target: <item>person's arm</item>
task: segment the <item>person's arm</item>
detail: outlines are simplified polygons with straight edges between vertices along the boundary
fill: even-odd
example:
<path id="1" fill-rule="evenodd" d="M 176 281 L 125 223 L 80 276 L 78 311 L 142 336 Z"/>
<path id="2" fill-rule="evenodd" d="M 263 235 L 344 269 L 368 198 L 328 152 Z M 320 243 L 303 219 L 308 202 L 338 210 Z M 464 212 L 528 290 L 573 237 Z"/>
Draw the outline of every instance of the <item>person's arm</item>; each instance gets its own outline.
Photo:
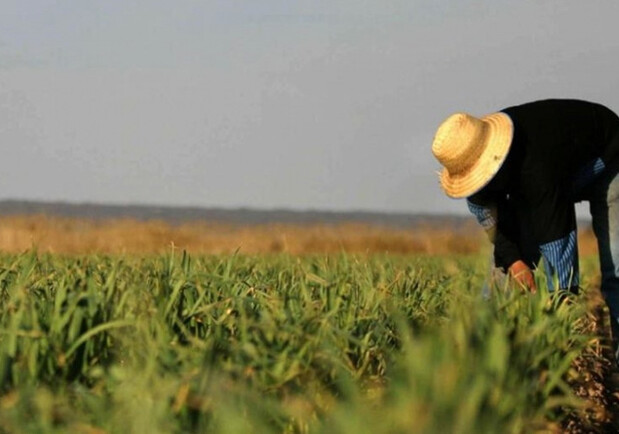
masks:
<path id="1" fill-rule="evenodd" d="M 517 244 L 512 237 L 507 227 L 510 223 L 504 218 L 501 219 L 501 225 L 498 224 L 498 209 L 497 205 L 478 197 L 473 196 L 467 199 L 467 204 L 470 211 L 476 218 L 478 222 L 485 230 L 494 246 L 494 256 L 495 266 L 500 268 L 525 287 L 532 291 L 536 291 L 536 287 L 532 271 L 528 265 L 521 258 L 521 254 Z"/>
<path id="2" fill-rule="evenodd" d="M 533 209 L 535 218 L 533 218 L 535 235 L 540 247 L 549 284 L 556 278 L 558 287 L 562 289 L 570 289 L 577 288 L 579 284 L 579 276 L 577 238 L 575 210 L 574 206 L 565 187 L 555 185 L 543 191 Z"/>
<path id="3" fill-rule="evenodd" d="M 497 205 L 490 202 L 481 200 L 473 196 L 467 199 L 467 204 L 470 211 L 476 218 L 478 222 L 483 228 L 489 237 L 490 241 L 494 244 L 494 249 L 495 265 L 506 270 L 515 262 L 520 259 L 520 252 L 516 243 L 498 223 L 498 212 Z"/>

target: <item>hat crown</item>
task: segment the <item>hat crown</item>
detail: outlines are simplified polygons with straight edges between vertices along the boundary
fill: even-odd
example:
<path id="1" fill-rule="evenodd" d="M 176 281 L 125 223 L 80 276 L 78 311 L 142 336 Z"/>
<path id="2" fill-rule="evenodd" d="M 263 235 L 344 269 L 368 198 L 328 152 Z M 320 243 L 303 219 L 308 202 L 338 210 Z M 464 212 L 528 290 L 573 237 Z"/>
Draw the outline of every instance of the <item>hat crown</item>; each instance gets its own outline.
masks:
<path id="1" fill-rule="evenodd" d="M 487 185 L 500 169 L 505 161 L 512 145 L 514 126 L 510 116 L 503 112 L 495 112 L 479 118 L 463 113 L 456 113 L 445 120 L 438 129 L 432 145 L 432 151 L 435 156 L 444 167 L 439 174 L 440 185 L 448 196 L 455 198 L 461 198 L 471 196 Z"/>
<path id="2" fill-rule="evenodd" d="M 432 151 L 435 156 L 448 172 L 452 176 L 469 170 L 477 161 L 484 150 L 487 142 L 488 127 L 486 123 L 479 119 L 466 113 L 456 113 L 447 118 L 439 127 L 435 136 L 432 146 Z"/>

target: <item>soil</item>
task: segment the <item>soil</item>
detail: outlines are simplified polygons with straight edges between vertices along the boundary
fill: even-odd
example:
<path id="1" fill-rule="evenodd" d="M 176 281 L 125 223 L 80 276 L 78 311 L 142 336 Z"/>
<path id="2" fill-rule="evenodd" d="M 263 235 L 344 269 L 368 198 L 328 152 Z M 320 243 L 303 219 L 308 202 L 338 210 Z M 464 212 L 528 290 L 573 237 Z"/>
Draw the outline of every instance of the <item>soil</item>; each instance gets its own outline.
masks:
<path id="1" fill-rule="evenodd" d="M 569 382 L 575 394 L 586 402 L 585 408 L 573 412 L 561 425 L 557 432 L 578 434 L 583 433 L 619 433 L 619 372 L 611 348 L 610 327 L 604 301 L 599 290 L 593 290 L 586 294 L 589 314 L 583 323 L 585 330 L 596 337 L 591 350 L 581 356 L 573 365 L 574 376 Z"/>

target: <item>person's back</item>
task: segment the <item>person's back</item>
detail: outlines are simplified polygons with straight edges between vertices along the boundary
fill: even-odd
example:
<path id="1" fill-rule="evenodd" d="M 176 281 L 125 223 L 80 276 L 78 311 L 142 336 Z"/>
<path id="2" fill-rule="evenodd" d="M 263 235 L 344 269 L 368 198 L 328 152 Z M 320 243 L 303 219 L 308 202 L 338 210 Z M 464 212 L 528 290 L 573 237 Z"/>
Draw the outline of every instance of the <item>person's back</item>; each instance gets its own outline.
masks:
<path id="1" fill-rule="evenodd" d="M 619 118 L 614 112 L 600 104 L 580 100 L 550 99 L 504 108 L 501 112 L 508 114 L 514 125 L 514 144 L 519 142 L 527 148 L 534 147 L 540 148 L 530 150 L 535 158 L 542 159 L 541 164 L 548 170 L 565 170 L 572 173 L 580 169 L 584 163 L 599 157 L 608 165 L 615 160 L 619 152 L 619 140 L 613 140 L 619 127 Z"/>

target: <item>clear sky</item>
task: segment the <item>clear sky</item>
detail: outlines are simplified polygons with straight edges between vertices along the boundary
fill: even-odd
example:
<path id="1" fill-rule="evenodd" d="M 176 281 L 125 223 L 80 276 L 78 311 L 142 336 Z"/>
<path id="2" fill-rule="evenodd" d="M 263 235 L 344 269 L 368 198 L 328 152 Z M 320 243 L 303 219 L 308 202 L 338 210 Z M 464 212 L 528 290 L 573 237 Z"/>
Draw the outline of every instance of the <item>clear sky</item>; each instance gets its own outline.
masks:
<path id="1" fill-rule="evenodd" d="M 481 115 L 530 100 L 552 97 L 576 97 L 600 102 L 619 112 L 619 3 L 615 0 L 586 2 L 571 0 L 522 1 L 416 0 L 167 0 L 3 0 L 0 18 L 0 198 L 201 206 L 425 212 L 465 212 L 465 203 L 444 197 L 435 178 L 438 165 L 429 151 L 434 133 L 443 118 L 459 110 Z"/>

